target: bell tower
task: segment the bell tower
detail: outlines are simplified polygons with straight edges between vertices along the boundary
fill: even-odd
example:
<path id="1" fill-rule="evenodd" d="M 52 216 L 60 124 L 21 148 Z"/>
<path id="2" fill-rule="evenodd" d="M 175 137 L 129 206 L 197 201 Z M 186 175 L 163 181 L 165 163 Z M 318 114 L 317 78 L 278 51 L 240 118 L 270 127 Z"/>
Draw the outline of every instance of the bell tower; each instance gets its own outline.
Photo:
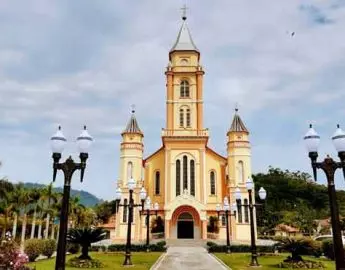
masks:
<path id="1" fill-rule="evenodd" d="M 187 25 L 186 7 L 183 7 L 182 24 L 175 42 L 169 53 L 169 62 L 165 73 L 166 77 L 166 87 L 167 91 L 166 100 L 166 127 L 163 131 L 163 136 L 200 136 L 204 130 L 203 121 L 203 78 L 204 72 L 199 62 L 200 58 L 200 53 L 193 41 L 191 34 Z"/>

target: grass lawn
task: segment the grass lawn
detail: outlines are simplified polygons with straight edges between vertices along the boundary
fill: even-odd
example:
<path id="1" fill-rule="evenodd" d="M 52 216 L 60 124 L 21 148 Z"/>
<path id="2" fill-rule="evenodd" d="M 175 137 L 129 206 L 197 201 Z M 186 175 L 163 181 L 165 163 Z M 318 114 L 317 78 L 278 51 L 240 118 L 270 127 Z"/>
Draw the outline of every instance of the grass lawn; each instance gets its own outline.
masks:
<path id="1" fill-rule="evenodd" d="M 220 259 L 233 270 L 243 270 L 252 269 L 254 268 L 248 267 L 249 262 L 250 264 L 251 255 L 246 253 L 234 253 L 230 254 L 218 253 L 213 254 Z M 276 266 L 285 259 L 289 254 L 282 254 L 278 256 L 263 256 L 258 257 L 259 264 L 263 267 L 258 268 L 261 270 L 283 269 Z M 321 261 L 325 265 L 326 269 L 334 270 L 335 266 L 334 262 L 327 259 L 317 258 L 306 256 L 301 256 L 305 259 L 317 261 Z"/>
<path id="2" fill-rule="evenodd" d="M 124 253 L 105 253 L 91 252 L 90 255 L 92 258 L 100 260 L 104 265 L 105 263 L 105 268 L 101 268 L 104 270 L 125 269 L 122 265 L 124 260 Z M 149 269 L 156 261 L 162 253 L 160 252 L 152 252 L 148 253 L 142 252 L 132 252 L 132 263 L 135 265 L 129 269 L 136 269 L 140 270 Z M 32 267 L 36 266 L 36 270 L 50 270 L 54 269 L 55 265 L 55 258 L 52 259 L 39 261 L 27 264 Z M 76 268 L 66 267 L 66 270 L 77 269 L 90 269 L 88 268 Z M 66 262 L 71 258 L 77 255 L 70 255 L 66 257 Z"/>

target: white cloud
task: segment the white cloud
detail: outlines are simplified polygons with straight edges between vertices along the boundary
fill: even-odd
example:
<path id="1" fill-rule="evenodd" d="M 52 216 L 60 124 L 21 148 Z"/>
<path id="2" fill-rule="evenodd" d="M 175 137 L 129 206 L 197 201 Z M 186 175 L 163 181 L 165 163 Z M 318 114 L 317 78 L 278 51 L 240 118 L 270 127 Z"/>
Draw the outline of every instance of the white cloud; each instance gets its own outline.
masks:
<path id="1" fill-rule="evenodd" d="M 109 188 L 117 178 L 118 168 L 120 134 L 129 117 L 129 105 L 136 103 L 139 124 L 145 133 L 145 155 L 157 149 L 160 143 L 160 129 L 164 126 L 165 106 L 165 80 L 164 73 L 168 60 L 168 52 L 175 39 L 180 25 L 179 10 L 181 3 L 174 1 L 101 1 L 52 1 L 48 3 L 36 0 L 24 3 L 20 1 L 5 1 L 0 4 L 1 33 L 0 46 L 0 157 L 4 164 L 2 173 L 15 180 L 48 182 L 51 177 L 51 164 L 48 140 L 58 124 L 62 125 L 71 142 L 66 152 L 75 153 L 75 147 L 72 143 L 85 123 L 96 140 L 91 154 L 85 183 L 74 185 L 110 199 L 114 191 Z M 308 157 L 301 155 L 300 140 L 309 121 L 314 121 L 322 133 L 332 132 L 335 122 L 340 121 L 343 113 L 341 100 L 344 96 L 345 83 L 342 79 L 345 69 L 345 41 L 342 33 L 345 26 L 345 6 L 339 1 L 305 1 L 303 9 L 299 0 L 280 1 L 276 6 L 268 0 L 258 2 L 221 0 L 216 3 L 205 1 L 191 1 L 188 22 L 195 42 L 202 53 L 201 60 L 206 71 L 205 82 L 205 121 L 212 133 L 211 143 L 219 152 L 225 152 L 225 132 L 230 124 L 234 103 L 239 102 L 241 115 L 252 131 L 253 149 L 253 166 L 256 171 L 264 170 L 273 160 L 277 166 L 308 169 Z M 296 34 L 290 37 L 293 30 Z"/>

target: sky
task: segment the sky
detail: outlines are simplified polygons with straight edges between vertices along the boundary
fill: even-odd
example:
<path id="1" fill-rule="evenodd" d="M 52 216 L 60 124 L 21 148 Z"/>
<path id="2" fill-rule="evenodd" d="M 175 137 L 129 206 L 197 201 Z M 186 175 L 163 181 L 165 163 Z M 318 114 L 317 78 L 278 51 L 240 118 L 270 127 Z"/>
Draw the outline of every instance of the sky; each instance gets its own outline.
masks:
<path id="1" fill-rule="evenodd" d="M 87 163 L 84 182 L 80 184 L 78 172 L 73 179 L 71 187 L 88 191 L 103 199 L 113 199 L 119 172 L 119 155 L 121 134 L 130 116 L 130 105 L 135 103 L 137 120 L 144 134 L 146 157 L 161 146 L 160 132 L 165 125 L 165 69 L 168 63 L 168 53 L 175 41 L 181 24 L 181 10 L 184 0 L 72 0 L 27 0 L 2 0 L 0 4 L 0 159 L 2 163 L 0 176 L 15 182 L 49 183 L 52 179 L 52 163 L 49 139 L 60 124 L 68 141 L 63 159 L 71 155 L 79 161 L 75 140 L 85 123 L 94 140 Z M 201 53 L 201 62 L 206 73 L 204 80 L 204 100 L 205 126 L 210 129 L 210 146 L 221 154 L 226 155 L 226 133 L 230 126 L 236 102 L 242 119 L 250 131 L 253 173 L 266 172 L 269 165 L 285 169 L 312 172 L 303 141 L 309 123 L 313 123 L 321 138 L 319 156 L 323 159 L 327 153 L 337 159 L 337 154 L 330 139 L 338 123 L 345 128 L 345 78 L 345 1 L 304 0 L 259 1 L 243 0 L 187 0 L 187 20 L 194 42 Z M 345 189 L 345 182 L 339 170 L 336 177 L 336 188 Z M 55 186 L 63 186 L 63 176 L 59 171 Z M 323 172 L 319 172 L 319 183 L 326 183 Z"/>

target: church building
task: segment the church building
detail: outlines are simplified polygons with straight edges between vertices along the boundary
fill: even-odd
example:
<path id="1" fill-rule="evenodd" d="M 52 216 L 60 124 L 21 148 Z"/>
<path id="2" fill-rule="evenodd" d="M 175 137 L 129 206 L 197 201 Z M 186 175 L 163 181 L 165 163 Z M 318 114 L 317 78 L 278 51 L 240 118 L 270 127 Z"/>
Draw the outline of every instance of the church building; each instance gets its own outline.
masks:
<path id="1" fill-rule="evenodd" d="M 223 205 L 223 201 L 226 196 L 231 204 L 235 203 L 235 191 L 237 187 L 241 190 L 242 198 L 242 204 L 248 205 L 248 193 L 245 187 L 246 178 L 251 177 L 251 153 L 248 130 L 241 119 L 237 109 L 232 117 L 228 119 L 230 128 L 223 138 L 227 143 L 227 156 L 222 156 L 208 146 L 209 130 L 204 126 L 203 99 L 203 79 L 205 72 L 200 63 L 201 54 L 193 40 L 184 14 L 182 18 L 182 23 L 175 42 L 169 52 L 169 60 L 165 71 L 166 81 L 166 126 L 161 130 L 162 146 L 152 154 L 144 155 L 144 132 L 140 128 L 133 110 L 128 123 L 122 134 L 118 186 L 122 191 L 122 204 L 128 203 L 129 193 L 127 186 L 127 181 L 132 178 L 136 180 L 136 187 L 133 194 L 135 203 L 140 204 L 139 191 L 144 187 L 153 204 L 158 203 L 159 209 L 157 213 L 164 223 L 164 239 L 188 238 L 193 239 L 206 239 L 212 235 L 206 230 L 211 216 L 217 217 L 216 204 Z M 234 216 L 229 217 L 230 240 L 243 241 L 250 241 L 249 208 L 245 206 L 237 209 Z M 140 207 L 136 207 L 133 212 L 132 239 L 137 241 L 146 239 L 146 228 L 145 215 L 140 215 Z M 116 217 L 116 227 L 112 239 L 120 241 L 126 239 L 127 233 L 128 209 L 120 207 Z M 219 232 L 211 234 L 218 239 L 226 239 L 226 224 L 224 215 L 219 217 Z M 151 220 L 156 218 L 151 215 Z"/>

